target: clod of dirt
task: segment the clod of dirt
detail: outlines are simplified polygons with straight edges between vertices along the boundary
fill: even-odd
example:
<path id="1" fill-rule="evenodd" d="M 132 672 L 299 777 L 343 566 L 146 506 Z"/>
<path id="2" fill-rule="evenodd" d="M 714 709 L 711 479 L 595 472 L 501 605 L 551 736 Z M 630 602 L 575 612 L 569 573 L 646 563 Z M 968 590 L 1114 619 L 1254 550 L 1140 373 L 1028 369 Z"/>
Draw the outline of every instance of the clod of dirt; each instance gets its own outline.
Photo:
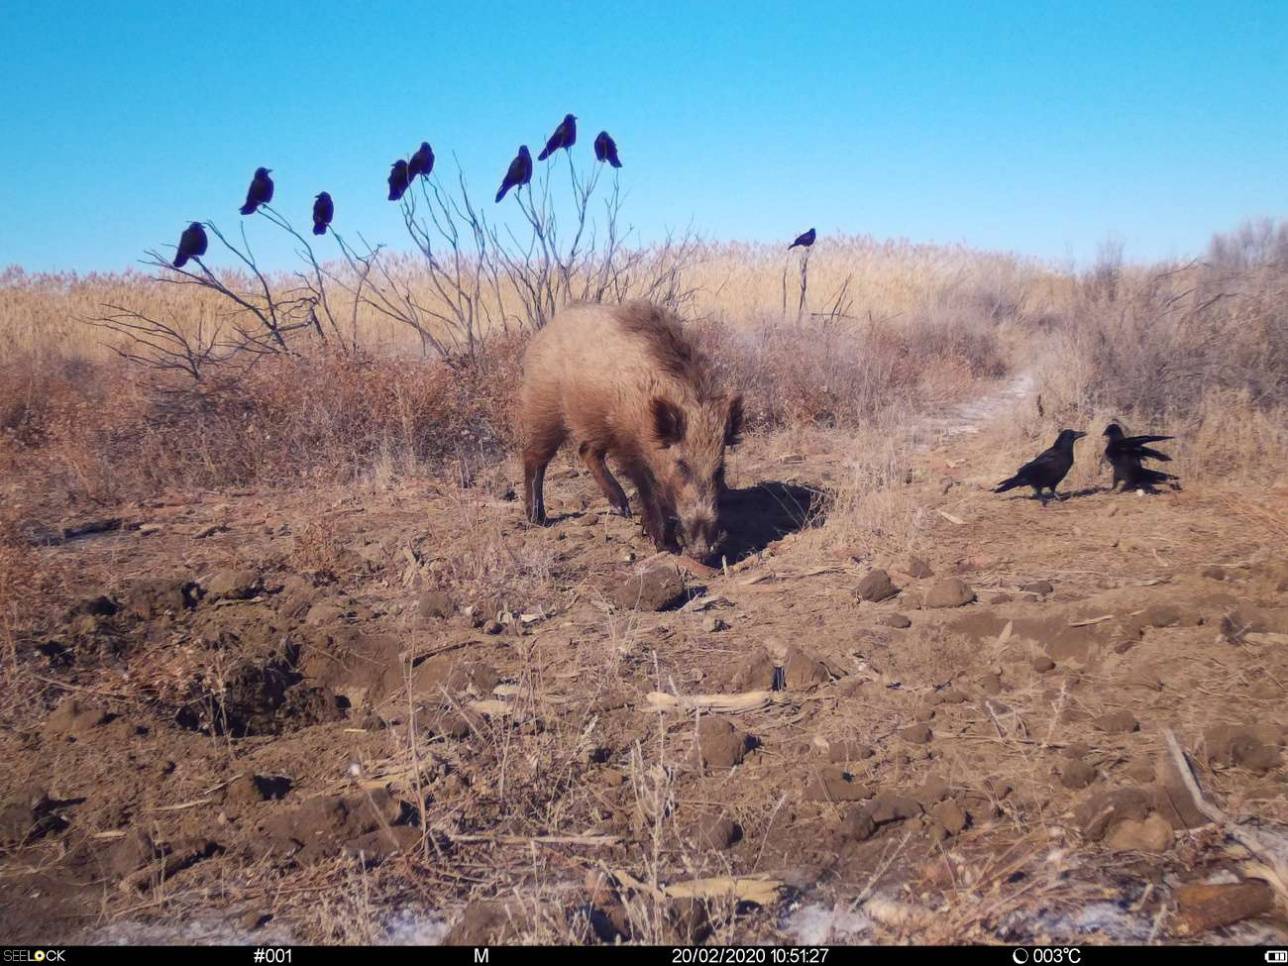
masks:
<path id="1" fill-rule="evenodd" d="M 421 594 L 417 601 L 417 610 L 422 619 L 434 618 L 439 619 L 445 619 L 450 617 L 455 613 L 456 605 L 451 596 L 442 590 L 430 590 Z"/>
<path id="2" fill-rule="evenodd" d="M 930 810 L 931 817 L 942 827 L 949 836 L 957 835 L 969 825 L 970 815 L 956 802 L 950 800 L 941 802 Z"/>
<path id="3" fill-rule="evenodd" d="M 1066 788 L 1073 790 L 1085 788 L 1095 780 L 1097 773 L 1095 768 L 1080 760 L 1075 759 L 1065 762 L 1059 770 L 1062 785 Z"/>
<path id="4" fill-rule="evenodd" d="M 836 802 L 852 802 L 865 800 L 872 797 L 874 791 L 869 785 L 856 781 L 852 775 L 842 767 L 832 766 L 819 769 L 811 778 L 804 789 L 804 798 L 809 801 Z"/>
<path id="5" fill-rule="evenodd" d="M 444 944 L 466 946 L 488 946 L 517 941 L 531 930 L 532 915 L 519 900 L 483 900 L 472 902 L 466 906 L 461 917 L 448 933 Z"/>
<path id="6" fill-rule="evenodd" d="M 888 573 L 882 569 L 873 569 L 859 583 L 856 589 L 857 596 L 862 600 L 873 602 L 884 600 L 894 596 L 899 592 L 899 588 L 894 585 Z"/>
<path id="7" fill-rule="evenodd" d="M 1110 734 L 1125 734 L 1139 731 L 1140 727 L 1139 721 L 1127 710 L 1118 710 L 1095 718 L 1093 722 L 1094 726 L 1101 731 Z"/>
<path id="8" fill-rule="evenodd" d="M 20 799 L 0 805 L 0 846 L 16 847 L 43 836 L 66 828 L 68 823 L 53 811 L 54 804 L 43 789 L 36 789 Z"/>
<path id="9" fill-rule="evenodd" d="M 382 828 L 354 838 L 344 843 L 343 851 L 350 855 L 361 858 L 369 862 L 382 860 L 394 854 L 410 854 L 421 846 L 423 837 L 422 830 L 408 825 L 400 825 Z"/>
<path id="10" fill-rule="evenodd" d="M 1038 673 L 1047 673 L 1055 668 L 1055 663 L 1047 655 L 1039 655 L 1033 659 L 1032 664 L 1033 669 Z"/>
<path id="11" fill-rule="evenodd" d="M 400 659 L 402 641 L 392 635 L 367 633 L 348 625 L 307 635 L 298 659 L 298 671 L 310 684 L 328 689 L 344 697 L 352 707 L 378 704 L 388 693 L 403 687 L 405 663 Z M 415 673 L 421 675 L 428 673 L 422 670 L 432 659 L 417 666 Z"/>
<path id="12" fill-rule="evenodd" d="M 791 646 L 786 653 L 783 664 L 783 679 L 785 687 L 790 690 L 804 690 L 829 681 L 831 677 L 825 665 L 799 649 Z"/>
<path id="13" fill-rule="evenodd" d="M 1165 628 L 1179 625 L 1183 619 L 1179 610 L 1174 606 L 1166 604 L 1157 604 L 1148 608 L 1144 615 L 1145 622 L 1150 626 L 1157 628 Z"/>
<path id="14" fill-rule="evenodd" d="M 82 736 L 94 728 L 110 720 L 109 715 L 100 707 L 77 697 L 69 696 L 59 704 L 46 720 L 44 728 L 46 734 L 52 737 L 73 738 Z"/>
<path id="15" fill-rule="evenodd" d="M 292 573 L 281 580 L 275 604 L 280 614 L 292 620 L 303 619 L 317 599 L 317 591 L 310 582 Z"/>
<path id="16" fill-rule="evenodd" d="M 1011 602 L 1013 598 L 1010 594 L 1004 592 L 1000 592 L 990 596 L 988 603 L 991 605 L 999 605 Z"/>
<path id="17" fill-rule="evenodd" d="M 695 844 L 703 848 L 719 850 L 730 848 L 742 838 L 742 828 L 727 815 L 708 814 L 701 817 L 694 825 L 690 837 Z"/>
<path id="18" fill-rule="evenodd" d="M 911 621 L 906 615 L 899 613 L 893 613 L 882 617 L 879 623 L 885 626 L 898 629 L 905 629 L 911 626 Z"/>
<path id="19" fill-rule="evenodd" d="M 1021 585 L 1020 590 L 1024 592 L 1044 596 L 1050 595 L 1054 590 L 1053 585 L 1049 582 L 1044 580 L 1040 580 Z"/>
<path id="20" fill-rule="evenodd" d="M 962 606 L 976 600 L 976 595 L 972 588 L 959 578 L 954 577 L 941 580 L 932 585 L 926 593 L 923 604 L 927 608 L 949 608 Z"/>
<path id="21" fill-rule="evenodd" d="M 729 680 L 730 689 L 736 692 L 758 690 L 768 690 L 774 687 L 776 676 L 776 665 L 764 647 L 759 647 L 746 655 L 735 664 L 733 672 Z"/>
<path id="22" fill-rule="evenodd" d="M 130 829 L 123 838 L 115 842 L 106 852 L 105 867 L 110 878 L 121 878 L 165 855 L 167 851 L 157 846 L 146 832 L 136 827 Z"/>
<path id="23" fill-rule="evenodd" d="M 1102 840 L 1111 828 L 1123 821 L 1130 820 L 1142 821 L 1150 813 L 1151 797 L 1142 789 L 1133 786 L 1102 791 L 1091 795 L 1080 803 L 1075 809 L 1075 819 L 1087 839 L 1097 841 Z"/>
<path id="24" fill-rule="evenodd" d="M 1217 725 L 1207 729 L 1204 736 L 1208 763 L 1228 767 L 1242 767 L 1262 774 L 1278 766 L 1281 754 L 1277 748 L 1267 745 L 1250 727 L 1231 725 Z"/>
<path id="25" fill-rule="evenodd" d="M 922 787 L 913 791 L 912 795 L 923 807 L 927 808 L 948 798 L 950 789 L 946 782 L 937 777 L 931 777 L 926 780 Z"/>
<path id="26" fill-rule="evenodd" d="M 278 800 L 284 798 L 292 786 L 291 780 L 284 776 L 248 775 L 241 776 L 230 783 L 224 790 L 224 804 L 235 809 L 267 800 Z"/>
<path id="27" fill-rule="evenodd" d="M 210 603 L 222 600 L 234 600 L 247 599 L 256 595 L 260 588 L 260 577 L 256 572 L 246 569 L 230 569 L 217 572 L 202 583 L 206 598 Z"/>
<path id="28" fill-rule="evenodd" d="M 1002 689 L 1002 684 L 1001 675 L 995 672 L 986 672 L 979 677 L 978 681 L 980 689 L 987 695 L 997 695 Z"/>
<path id="29" fill-rule="evenodd" d="M 710 615 L 704 619 L 702 626 L 705 633 L 716 633 L 729 628 L 728 623 L 718 616 Z"/>
<path id="30" fill-rule="evenodd" d="M 1144 820 L 1127 819 L 1113 826 L 1106 839 L 1106 844 L 1115 851 L 1164 852 L 1171 846 L 1173 838 L 1173 827 L 1163 818 L 1157 814 L 1153 814 Z"/>
<path id="31" fill-rule="evenodd" d="M 921 558 L 913 556 L 909 558 L 905 568 L 905 572 L 912 577 L 918 579 L 928 578 L 934 576 L 934 571 L 928 562 Z"/>
<path id="32" fill-rule="evenodd" d="M 837 837 L 842 841 L 865 841 L 875 834 L 878 824 L 873 820 L 869 807 L 855 807 L 848 808 L 843 815 L 837 831 Z"/>
<path id="33" fill-rule="evenodd" d="M 1274 896 L 1270 885 L 1258 880 L 1247 880 L 1231 884 L 1192 884 L 1177 888 L 1178 919 L 1176 931 L 1179 935 L 1196 935 L 1269 912 L 1273 908 Z"/>
<path id="34" fill-rule="evenodd" d="M 662 564 L 653 566 L 641 573 L 631 575 L 612 592 L 612 600 L 619 608 L 649 611 L 663 611 L 678 604 L 684 597 L 684 587 L 678 569 L 670 565 Z"/>
<path id="35" fill-rule="evenodd" d="M 912 744 L 927 744 L 933 739 L 933 733 L 929 725 L 922 723 L 918 723 L 903 729 L 898 732 L 900 738 Z"/>
<path id="36" fill-rule="evenodd" d="M 200 592 L 199 587 L 189 579 L 181 577 L 166 578 L 148 578 L 136 581 L 127 586 L 122 594 L 122 608 L 129 616 L 144 620 L 161 616 L 167 613 L 179 613 L 195 605 Z"/>
<path id="37" fill-rule="evenodd" d="M 891 793 L 881 793 L 869 804 L 868 809 L 873 821 L 878 825 L 918 817 L 922 812 L 922 807 L 916 800 L 908 796 Z"/>
<path id="38" fill-rule="evenodd" d="M 954 687 L 947 687 L 943 689 L 935 692 L 927 699 L 929 704 L 936 705 L 950 705 L 963 704 L 969 700 L 966 694 Z"/>
<path id="39" fill-rule="evenodd" d="M 346 609 L 330 601 L 318 601 L 310 606 L 305 616 L 305 622 L 310 625 L 317 626 L 329 625 L 341 621 L 347 613 Z"/>
<path id="40" fill-rule="evenodd" d="M 695 753 L 701 767 L 708 771 L 728 769 L 741 763 L 754 741 L 730 721 L 721 717 L 703 717 L 698 726 Z"/>
<path id="41" fill-rule="evenodd" d="M 1225 581 L 1228 577 L 1227 571 L 1222 566 L 1208 566 L 1201 571 L 1201 575 L 1206 578 L 1218 581 Z"/>

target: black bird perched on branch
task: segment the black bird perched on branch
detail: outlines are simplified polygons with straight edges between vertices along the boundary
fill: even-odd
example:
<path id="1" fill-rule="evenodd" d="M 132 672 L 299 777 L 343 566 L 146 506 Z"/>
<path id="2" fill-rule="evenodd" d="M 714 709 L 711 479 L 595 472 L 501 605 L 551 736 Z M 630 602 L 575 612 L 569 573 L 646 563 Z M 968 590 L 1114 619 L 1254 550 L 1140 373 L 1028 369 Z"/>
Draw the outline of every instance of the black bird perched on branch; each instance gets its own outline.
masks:
<path id="1" fill-rule="evenodd" d="M 499 203 L 511 188 L 528 184 L 532 175 L 532 159 L 527 145 L 521 145 L 516 157 L 512 160 L 495 199 Z"/>
<path id="2" fill-rule="evenodd" d="M 606 162 L 615 168 L 622 167 L 618 154 L 617 145 L 612 137 L 605 131 L 601 131 L 593 143 L 597 161 Z"/>
<path id="3" fill-rule="evenodd" d="M 544 148 L 538 157 L 538 161 L 543 161 L 560 148 L 569 149 L 576 143 L 576 117 L 571 114 L 566 114 L 563 120 L 557 127 L 547 142 Z"/>
<path id="4" fill-rule="evenodd" d="M 1110 423 L 1102 434 L 1109 439 L 1104 454 L 1113 468 L 1113 483 L 1111 491 L 1121 483 L 1124 492 L 1141 489 L 1151 492 L 1154 486 L 1177 480 L 1174 475 L 1144 467 L 1142 460 L 1149 459 L 1171 462 L 1170 456 L 1145 444 L 1170 440 L 1175 437 L 1158 435 L 1126 436 L 1118 424 Z"/>
<path id="5" fill-rule="evenodd" d="M 240 209 L 241 214 L 248 215 L 255 213 L 259 205 L 271 203 L 274 191 L 274 184 L 269 175 L 271 170 L 260 166 L 255 172 L 248 190 L 246 202 Z"/>
<path id="6" fill-rule="evenodd" d="M 433 169 L 435 158 L 433 151 L 428 142 L 422 141 L 419 148 L 412 156 L 408 164 L 408 178 L 409 182 L 419 175 L 428 178 Z"/>
<path id="7" fill-rule="evenodd" d="M 790 246 L 788 250 L 798 246 L 808 248 L 812 246 L 816 239 L 816 230 L 812 228 L 798 236 Z"/>
<path id="8" fill-rule="evenodd" d="M 207 252 L 208 239 L 202 224 L 194 221 L 182 232 L 173 264 L 177 268 L 183 267 L 190 257 L 202 257 Z"/>
<path id="9" fill-rule="evenodd" d="M 996 486 L 992 492 L 999 493 L 1024 485 L 1032 486 L 1036 498 L 1043 499 L 1042 490 L 1049 487 L 1053 496 L 1059 496 L 1055 489 L 1067 474 L 1074 461 L 1074 445 L 1077 440 L 1085 436 L 1084 432 L 1066 429 L 1061 431 L 1053 445 L 1033 460 L 1023 465 L 1015 475 Z"/>
<path id="10" fill-rule="evenodd" d="M 313 220 L 314 224 L 313 231 L 315 235 L 324 235 L 334 216 L 334 203 L 328 192 L 324 191 L 316 195 L 313 210 Z"/>
<path id="11" fill-rule="evenodd" d="M 388 179 L 389 190 L 388 201 L 399 201 L 410 184 L 409 167 L 407 161 L 400 159 L 393 163 Z"/>

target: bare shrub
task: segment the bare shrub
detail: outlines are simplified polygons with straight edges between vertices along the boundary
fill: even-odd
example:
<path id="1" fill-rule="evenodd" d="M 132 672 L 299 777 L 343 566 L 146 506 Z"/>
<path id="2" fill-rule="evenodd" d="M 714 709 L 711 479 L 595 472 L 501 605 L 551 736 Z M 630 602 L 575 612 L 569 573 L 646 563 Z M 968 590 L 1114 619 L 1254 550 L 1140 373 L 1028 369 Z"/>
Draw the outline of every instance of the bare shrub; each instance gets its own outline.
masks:
<path id="1" fill-rule="evenodd" d="M 1274 476 L 1288 451 L 1288 321 L 1288 227 L 1261 222 L 1213 239 L 1206 258 L 1183 264 L 1147 267 L 1123 266 L 1117 256 L 1104 260 L 1076 282 L 1068 311 L 1039 370 L 1040 388 L 1052 424 L 1115 419 L 1135 426 L 1137 431 L 1166 431 L 1183 437 L 1178 443 L 1187 458 L 1187 469 L 1241 478 L 1249 473 Z M 1262 455 L 1255 462 L 1242 458 L 1234 441 Z"/>

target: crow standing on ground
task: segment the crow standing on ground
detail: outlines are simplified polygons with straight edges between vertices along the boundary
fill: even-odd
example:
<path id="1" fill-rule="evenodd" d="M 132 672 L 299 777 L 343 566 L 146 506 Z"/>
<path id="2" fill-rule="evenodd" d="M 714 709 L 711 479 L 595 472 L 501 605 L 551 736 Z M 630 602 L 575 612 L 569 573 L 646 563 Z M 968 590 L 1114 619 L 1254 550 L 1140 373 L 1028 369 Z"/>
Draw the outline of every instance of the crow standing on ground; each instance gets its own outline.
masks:
<path id="1" fill-rule="evenodd" d="M 314 224 L 313 231 L 315 235 L 324 235 L 334 216 L 334 203 L 328 192 L 324 191 L 316 196 L 313 208 L 313 220 Z"/>
<path id="2" fill-rule="evenodd" d="M 1033 460 L 1020 468 L 1015 475 L 996 486 L 992 492 L 999 493 L 1024 485 L 1032 486 L 1036 498 L 1043 499 L 1042 490 L 1049 487 L 1053 496 L 1058 496 L 1056 488 L 1066 475 L 1073 464 L 1075 441 L 1087 435 L 1083 432 L 1066 429 L 1061 431 L 1054 444 Z"/>
<path id="3" fill-rule="evenodd" d="M 544 148 L 538 157 L 538 161 L 543 161 L 560 148 L 570 149 L 576 142 L 576 117 L 571 114 L 567 114 L 548 140 Z"/>
<path id="4" fill-rule="evenodd" d="M 788 251 L 795 247 L 800 246 L 807 248 L 813 245 L 816 239 L 816 232 L 813 227 L 807 231 L 799 235 L 789 247 Z"/>
<path id="5" fill-rule="evenodd" d="M 1118 424 L 1110 423 L 1102 434 L 1109 439 L 1104 454 L 1113 468 L 1113 483 L 1111 491 L 1122 482 L 1124 492 L 1137 489 L 1152 491 L 1153 487 L 1178 479 L 1174 475 L 1143 467 L 1144 458 L 1170 462 L 1170 456 L 1144 444 L 1170 440 L 1175 437 L 1158 435 L 1126 436 Z"/>
<path id="6" fill-rule="evenodd" d="M 521 186 L 529 183 L 532 173 L 532 159 L 527 145 L 521 145 L 516 157 L 512 160 L 495 199 L 498 204 L 511 188 Z"/>
<path id="7" fill-rule="evenodd" d="M 388 179 L 389 190 L 388 201 L 399 201 L 410 184 L 409 167 L 407 161 L 400 159 L 393 163 Z"/>
<path id="8" fill-rule="evenodd" d="M 433 169 L 435 157 L 432 149 L 428 142 L 422 141 L 419 148 L 412 156 L 408 164 L 408 182 L 413 181 L 417 175 L 428 178 Z"/>
<path id="9" fill-rule="evenodd" d="M 601 162 L 607 162 L 614 168 L 622 167 L 618 154 L 617 145 L 611 136 L 605 131 L 601 131 L 594 141 L 594 148 L 597 160 Z"/>
<path id="10" fill-rule="evenodd" d="M 254 214 L 259 205 L 271 203 L 275 185 L 269 175 L 271 170 L 260 166 L 255 172 L 248 190 L 246 202 L 240 209 L 241 214 L 248 215 Z"/>
<path id="11" fill-rule="evenodd" d="M 201 223 L 194 221 L 182 232 L 173 264 L 177 268 L 183 267 L 190 257 L 199 257 L 204 255 L 207 250 L 208 241 L 206 233 Z"/>

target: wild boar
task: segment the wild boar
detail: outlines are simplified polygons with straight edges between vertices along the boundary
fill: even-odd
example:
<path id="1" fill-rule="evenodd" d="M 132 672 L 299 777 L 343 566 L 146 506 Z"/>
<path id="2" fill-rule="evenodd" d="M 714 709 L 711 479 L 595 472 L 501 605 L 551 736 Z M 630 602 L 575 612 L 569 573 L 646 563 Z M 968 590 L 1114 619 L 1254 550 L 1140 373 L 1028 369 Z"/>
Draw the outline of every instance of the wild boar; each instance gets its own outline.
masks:
<path id="1" fill-rule="evenodd" d="M 564 442 L 570 438 L 615 512 L 630 517 L 629 500 L 605 463 L 608 456 L 638 491 L 645 531 L 659 549 L 679 550 L 700 561 L 710 556 L 722 538 L 717 502 L 724 488 L 725 450 L 738 441 L 743 417 L 742 397 L 717 388 L 709 362 L 696 348 L 673 313 L 644 301 L 617 305 L 573 304 L 560 311 L 532 340 L 526 352 L 520 406 L 520 427 L 523 443 L 525 513 L 532 523 L 545 523 L 543 484 L 546 467 Z"/>

